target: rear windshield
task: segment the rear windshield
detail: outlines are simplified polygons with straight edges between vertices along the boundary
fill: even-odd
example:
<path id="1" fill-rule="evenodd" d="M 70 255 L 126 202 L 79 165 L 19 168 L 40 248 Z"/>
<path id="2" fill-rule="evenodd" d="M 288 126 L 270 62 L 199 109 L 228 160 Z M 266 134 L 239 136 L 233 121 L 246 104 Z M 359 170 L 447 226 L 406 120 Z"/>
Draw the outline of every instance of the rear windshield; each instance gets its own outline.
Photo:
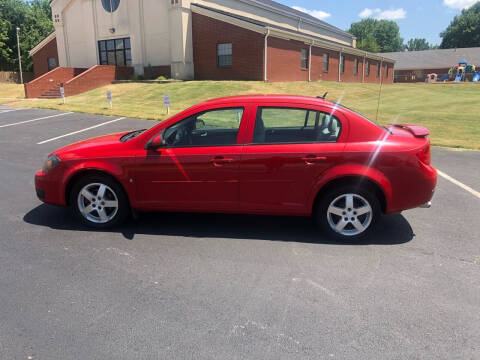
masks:
<path id="1" fill-rule="evenodd" d="M 376 122 L 359 113 L 358 112 L 347 107 L 339 104 L 338 106 L 351 112 L 366 120 L 375 125 L 382 130 L 390 132 L 385 126 L 380 125 Z"/>

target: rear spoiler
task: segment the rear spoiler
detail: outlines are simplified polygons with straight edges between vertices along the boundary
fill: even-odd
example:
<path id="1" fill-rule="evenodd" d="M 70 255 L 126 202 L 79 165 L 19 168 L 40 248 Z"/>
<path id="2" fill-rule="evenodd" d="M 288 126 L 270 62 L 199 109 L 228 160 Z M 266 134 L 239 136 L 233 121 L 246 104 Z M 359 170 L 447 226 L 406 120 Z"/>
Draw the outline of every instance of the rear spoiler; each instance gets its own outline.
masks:
<path id="1" fill-rule="evenodd" d="M 427 137 L 430 133 L 430 131 L 426 128 L 421 126 L 405 124 L 390 124 L 389 126 L 400 128 L 408 131 L 414 135 L 416 137 Z"/>

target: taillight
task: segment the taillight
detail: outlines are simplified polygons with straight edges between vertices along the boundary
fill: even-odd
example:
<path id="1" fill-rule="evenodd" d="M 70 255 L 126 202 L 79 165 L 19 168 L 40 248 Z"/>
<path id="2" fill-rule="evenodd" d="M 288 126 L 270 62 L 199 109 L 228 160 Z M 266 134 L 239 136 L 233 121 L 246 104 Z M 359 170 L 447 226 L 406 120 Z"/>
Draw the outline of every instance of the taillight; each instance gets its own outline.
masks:
<path id="1" fill-rule="evenodd" d="M 429 144 L 419 152 L 418 151 L 417 156 L 421 162 L 422 161 L 425 164 L 429 165 L 431 160 L 431 157 L 430 144 Z"/>

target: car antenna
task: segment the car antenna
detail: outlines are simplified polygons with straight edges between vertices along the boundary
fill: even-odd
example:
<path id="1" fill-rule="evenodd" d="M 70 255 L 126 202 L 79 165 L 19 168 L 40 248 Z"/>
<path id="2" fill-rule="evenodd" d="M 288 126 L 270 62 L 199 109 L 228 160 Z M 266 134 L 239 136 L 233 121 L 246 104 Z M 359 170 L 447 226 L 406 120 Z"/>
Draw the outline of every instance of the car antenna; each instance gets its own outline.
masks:
<path id="1" fill-rule="evenodd" d="M 383 83 L 383 78 L 384 77 L 380 76 L 380 85 L 378 97 L 377 107 L 375 121 L 378 125 L 378 120 L 379 110 L 381 98 Z"/>
<path id="2" fill-rule="evenodd" d="M 327 95 L 328 95 L 328 92 L 326 92 L 322 95 L 324 96 L 317 96 L 317 98 L 325 100 Z"/>

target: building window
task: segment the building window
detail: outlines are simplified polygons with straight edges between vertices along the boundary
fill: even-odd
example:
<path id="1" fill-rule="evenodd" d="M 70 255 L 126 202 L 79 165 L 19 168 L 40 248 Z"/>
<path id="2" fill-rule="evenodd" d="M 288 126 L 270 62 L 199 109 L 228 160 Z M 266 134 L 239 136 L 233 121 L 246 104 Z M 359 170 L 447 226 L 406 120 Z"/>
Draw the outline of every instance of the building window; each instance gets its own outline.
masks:
<path id="1" fill-rule="evenodd" d="M 307 49 L 301 49 L 301 65 L 302 69 L 308 69 L 309 58 L 308 51 Z"/>
<path id="2" fill-rule="evenodd" d="M 377 77 L 380 77 L 381 70 L 381 66 L 380 63 L 377 63 Z"/>
<path id="3" fill-rule="evenodd" d="M 114 12 L 119 6 L 120 0 L 103 0 L 101 1 L 104 9 L 108 12 Z"/>
<path id="4" fill-rule="evenodd" d="M 98 42 L 99 46 L 100 65 L 131 66 L 132 63 L 130 38 L 123 38 L 117 39 L 103 40 Z"/>
<path id="5" fill-rule="evenodd" d="M 340 58 L 340 72 L 343 74 L 345 71 L 345 56 L 341 55 Z"/>
<path id="6" fill-rule="evenodd" d="M 385 64 L 385 77 L 388 78 L 389 76 L 389 69 L 388 64 Z"/>
<path id="7" fill-rule="evenodd" d="M 329 66 L 329 55 L 328 53 L 324 53 L 323 56 L 323 72 L 328 72 Z"/>
<path id="8" fill-rule="evenodd" d="M 354 75 L 358 75 L 358 58 L 355 58 L 354 61 Z"/>
<path id="9" fill-rule="evenodd" d="M 232 65 L 232 43 L 226 43 L 222 44 L 218 44 L 217 47 L 217 66 L 220 67 L 231 67 Z"/>
<path id="10" fill-rule="evenodd" d="M 56 58 L 52 57 L 50 57 L 47 59 L 48 63 L 48 70 L 50 71 L 57 67 L 57 63 Z"/>
<path id="11" fill-rule="evenodd" d="M 370 62 L 368 61 L 366 61 L 366 76 L 369 76 L 370 74 Z"/>

